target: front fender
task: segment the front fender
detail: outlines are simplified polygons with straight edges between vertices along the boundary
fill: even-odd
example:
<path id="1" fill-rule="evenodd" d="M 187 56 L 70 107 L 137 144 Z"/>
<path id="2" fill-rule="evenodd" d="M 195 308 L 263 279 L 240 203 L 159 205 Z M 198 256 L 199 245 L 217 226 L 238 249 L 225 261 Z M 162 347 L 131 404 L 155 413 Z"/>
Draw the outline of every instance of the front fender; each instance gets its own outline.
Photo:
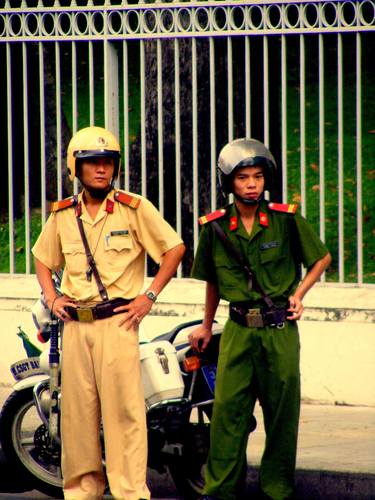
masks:
<path id="1" fill-rule="evenodd" d="M 40 374 L 38 375 L 33 375 L 23 379 L 15 383 L 13 387 L 14 390 L 19 392 L 27 388 L 33 387 L 40 382 L 49 380 L 49 375 L 45 374 Z"/>

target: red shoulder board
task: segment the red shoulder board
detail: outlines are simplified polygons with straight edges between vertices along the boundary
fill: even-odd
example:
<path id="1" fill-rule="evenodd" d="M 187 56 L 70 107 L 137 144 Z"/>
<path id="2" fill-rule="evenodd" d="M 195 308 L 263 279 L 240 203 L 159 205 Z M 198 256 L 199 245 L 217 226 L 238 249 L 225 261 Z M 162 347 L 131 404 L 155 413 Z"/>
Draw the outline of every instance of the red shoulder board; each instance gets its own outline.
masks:
<path id="1" fill-rule="evenodd" d="M 56 212 L 77 205 L 78 200 L 76 196 L 72 196 L 63 200 L 57 201 L 51 203 L 50 211 L 52 212 Z"/>
<path id="2" fill-rule="evenodd" d="M 297 204 L 283 204 L 270 202 L 268 205 L 269 208 L 274 211 L 290 214 L 295 214 L 297 210 L 298 206 Z"/>
<path id="3" fill-rule="evenodd" d="M 116 191 L 114 195 L 114 199 L 119 202 L 123 204 L 127 205 L 134 209 L 138 208 L 141 202 L 141 199 L 124 192 L 120 191 Z"/>
<path id="4" fill-rule="evenodd" d="M 203 216 L 198 219 L 200 225 L 202 225 L 215 220 L 225 215 L 226 211 L 225 209 L 220 209 L 208 214 Z"/>

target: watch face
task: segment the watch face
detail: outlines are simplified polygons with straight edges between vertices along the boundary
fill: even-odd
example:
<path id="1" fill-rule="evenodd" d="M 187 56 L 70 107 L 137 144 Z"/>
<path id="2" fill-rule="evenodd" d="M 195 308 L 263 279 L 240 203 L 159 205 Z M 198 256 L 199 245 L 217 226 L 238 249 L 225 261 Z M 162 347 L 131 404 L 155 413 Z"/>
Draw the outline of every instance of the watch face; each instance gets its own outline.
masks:
<path id="1" fill-rule="evenodd" d="M 156 294 L 150 290 L 146 292 L 146 296 L 151 300 L 155 302 L 157 298 Z"/>

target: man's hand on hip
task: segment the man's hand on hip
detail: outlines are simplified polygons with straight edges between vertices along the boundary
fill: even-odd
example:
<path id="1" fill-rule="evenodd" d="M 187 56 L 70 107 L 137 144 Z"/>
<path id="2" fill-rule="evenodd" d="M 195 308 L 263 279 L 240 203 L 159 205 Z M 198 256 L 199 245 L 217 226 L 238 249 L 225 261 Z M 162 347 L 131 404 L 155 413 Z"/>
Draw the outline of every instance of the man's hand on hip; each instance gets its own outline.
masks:
<path id="1" fill-rule="evenodd" d="M 138 296 L 132 301 L 126 305 L 115 308 L 114 313 L 123 312 L 126 313 L 120 317 L 119 327 L 124 325 L 126 329 L 133 329 L 138 328 L 138 326 L 143 319 L 150 311 L 154 302 L 150 299 L 144 294 Z"/>

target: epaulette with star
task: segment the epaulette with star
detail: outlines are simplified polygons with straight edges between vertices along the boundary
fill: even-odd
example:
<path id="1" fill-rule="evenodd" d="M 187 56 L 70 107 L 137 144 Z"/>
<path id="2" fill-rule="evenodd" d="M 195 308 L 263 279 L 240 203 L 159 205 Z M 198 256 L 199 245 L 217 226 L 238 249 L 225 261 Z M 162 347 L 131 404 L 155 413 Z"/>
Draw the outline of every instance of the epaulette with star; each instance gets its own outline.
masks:
<path id="1" fill-rule="evenodd" d="M 203 216 L 198 219 L 200 225 L 203 225 L 209 222 L 211 222 L 225 215 L 226 211 L 226 209 L 219 209 L 209 214 Z"/>
<path id="2" fill-rule="evenodd" d="M 114 195 L 115 202 L 116 201 L 117 201 L 130 207 L 136 209 L 138 208 L 141 202 L 141 199 L 137 197 L 123 191 L 116 191 Z"/>
<path id="3" fill-rule="evenodd" d="M 52 212 L 57 212 L 61 210 L 75 206 L 76 206 L 78 201 L 76 196 L 72 196 L 70 197 L 62 200 L 56 201 L 51 203 L 50 210 Z"/>
<path id="4" fill-rule="evenodd" d="M 268 208 L 274 211 L 293 215 L 297 212 L 298 206 L 297 204 L 291 204 L 277 203 L 272 202 L 268 203 Z"/>

